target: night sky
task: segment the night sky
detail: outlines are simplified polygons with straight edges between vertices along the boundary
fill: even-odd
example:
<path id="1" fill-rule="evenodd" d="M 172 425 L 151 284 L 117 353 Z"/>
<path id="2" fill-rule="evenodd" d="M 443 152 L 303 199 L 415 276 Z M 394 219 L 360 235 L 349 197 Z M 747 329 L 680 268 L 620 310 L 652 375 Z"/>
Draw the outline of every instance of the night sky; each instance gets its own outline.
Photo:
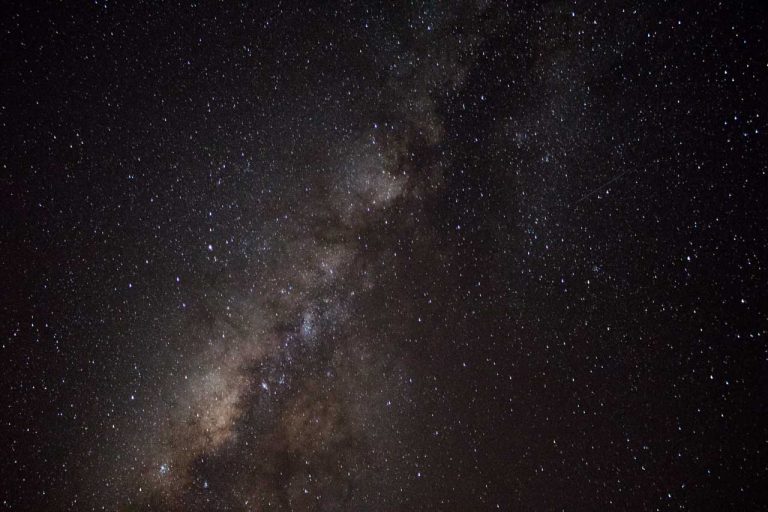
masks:
<path id="1" fill-rule="evenodd" d="M 382 5 L 370 3 L 117 3 L 21 2 L 4 7 L 0 51 L 1 265 L 0 510 L 304 511 L 645 510 L 767 510 L 768 476 L 768 317 L 764 302 L 768 282 L 767 9 L 758 2 L 464 3 Z"/>

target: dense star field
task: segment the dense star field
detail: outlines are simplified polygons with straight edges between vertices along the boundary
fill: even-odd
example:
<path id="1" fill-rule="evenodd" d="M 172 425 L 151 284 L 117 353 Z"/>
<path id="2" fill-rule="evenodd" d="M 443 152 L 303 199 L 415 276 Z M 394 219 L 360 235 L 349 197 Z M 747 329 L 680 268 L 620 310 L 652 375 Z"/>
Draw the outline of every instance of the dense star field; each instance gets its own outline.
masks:
<path id="1" fill-rule="evenodd" d="M 116 3 L 99 0 L 89 3 L 19 2 L 2 16 L 2 132 L 2 398 L 0 402 L 0 510 L 232 511 L 723 510 L 768 510 L 768 321 L 765 305 L 768 203 L 766 8 L 759 2 L 460 3 L 382 5 L 371 3 Z"/>

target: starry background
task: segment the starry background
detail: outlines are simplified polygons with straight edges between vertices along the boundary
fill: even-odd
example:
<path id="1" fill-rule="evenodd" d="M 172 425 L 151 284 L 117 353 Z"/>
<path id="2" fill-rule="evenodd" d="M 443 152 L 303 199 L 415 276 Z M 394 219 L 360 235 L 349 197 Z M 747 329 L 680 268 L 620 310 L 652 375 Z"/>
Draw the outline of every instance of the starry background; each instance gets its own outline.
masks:
<path id="1" fill-rule="evenodd" d="M 2 19 L 2 241 L 2 378 L 0 505 L 7 510 L 753 510 L 768 506 L 761 490 L 768 478 L 768 355 L 764 291 L 766 283 L 766 9 L 757 2 L 614 2 L 594 6 L 579 2 L 380 5 L 372 3 L 117 3 L 12 4 Z"/>

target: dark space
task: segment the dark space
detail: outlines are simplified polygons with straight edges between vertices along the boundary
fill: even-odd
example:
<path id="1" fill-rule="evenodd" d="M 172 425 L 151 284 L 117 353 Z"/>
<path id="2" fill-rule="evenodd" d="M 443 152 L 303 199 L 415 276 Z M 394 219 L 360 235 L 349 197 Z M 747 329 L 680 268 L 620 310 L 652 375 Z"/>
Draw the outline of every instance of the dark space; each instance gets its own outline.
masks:
<path id="1" fill-rule="evenodd" d="M 0 510 L 319 510 L 392 511 L 425 510 L 767 510 L 768 469 L 768 324 L 766 316 L 768 188 L 766 7 L 759 2 L 553 2 L 379 3 L 97 2 L 19 2 L 6 5 L 2 19 L 2 138 L 2 374 Z"/>

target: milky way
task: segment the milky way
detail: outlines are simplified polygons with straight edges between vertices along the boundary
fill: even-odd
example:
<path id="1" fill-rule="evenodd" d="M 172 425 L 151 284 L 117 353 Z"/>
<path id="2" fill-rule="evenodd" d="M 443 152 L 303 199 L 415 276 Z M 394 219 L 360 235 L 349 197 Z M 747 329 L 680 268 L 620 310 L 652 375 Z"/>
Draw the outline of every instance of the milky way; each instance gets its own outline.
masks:
<path id="1" fill-rule="evenodd" d="M 2 252 L 10 291 L 3 303 L 6 398 L 1 413 L 3 510 L 552 510 L 761 509 L 766 443 L 766 317 L 758 302 L 765 284 L 765 74 L 764 9 L 754 6 L 654 5 L 597 7 L 559 1 L 533 6 L 484 2 L 455 5 L 193 5 L 18 6 L 3 23 L 6 86 L 2 104 L 5 216 Z"/>
<path id="2" fill-rule="evenodd" d="M 304 507 L 322 498 L 325 507 L 354 503 L 352 492 L 362 466 L 369 472 L 388 463 L 376 453 L 383 447 L 405 455 L 403 448 L 398 449 L 401 409 L 391 414 L 392 400 L 408 400 L 408 363 L 392 355 L 390 345 L 400 343 L 396 328 L 382 332 L 370 326 L 361 303 L 372 300 L 376 290 L 397 279 L 396 251 L 376 232 L 391 222 L 411 235 L 419 233 L 420 197 L 435 187 L 420 182 L 409 163 L 417 151 L 426 151 L 439 142 L 433 112 L 424 102 L 424 119 L 394 116 L 380 127 L 374 126 L 329 160 L 326 169 L 305 183 L 300 201 L 275 211 L 276 220 L 268 226 L 258 258 L 250 255 L 240 277 L 255 275 L 255 280 L 226 286 L 226 295 L 238 297 L 220 311 L 215 310 L 200 351 L 188 351 L 189 367 L 177 371 L 161 389 L 160 402 L 150 406 L 161 411 L 159 421 L 137 432 L 124 459 L 133 460 L 129 473 L 121 462 L 113 470 L 129 478 L 126 487 L 174 503 L 188 494 L 196 480 L 203 480 L 207 465 L 222 464 L 220 452 L 236 453 L 246 466 L 227 481 L 224 498 L 246 505 Z M 427 164 L 418 170 L 439 180 L 439 167 Z M 416 148 L 415 135 L 429 134 Z M 380 320 L 387 312 L 367 309 Z M 194 322 L 187 328 L 197 330 L 200 326 Z"/>

